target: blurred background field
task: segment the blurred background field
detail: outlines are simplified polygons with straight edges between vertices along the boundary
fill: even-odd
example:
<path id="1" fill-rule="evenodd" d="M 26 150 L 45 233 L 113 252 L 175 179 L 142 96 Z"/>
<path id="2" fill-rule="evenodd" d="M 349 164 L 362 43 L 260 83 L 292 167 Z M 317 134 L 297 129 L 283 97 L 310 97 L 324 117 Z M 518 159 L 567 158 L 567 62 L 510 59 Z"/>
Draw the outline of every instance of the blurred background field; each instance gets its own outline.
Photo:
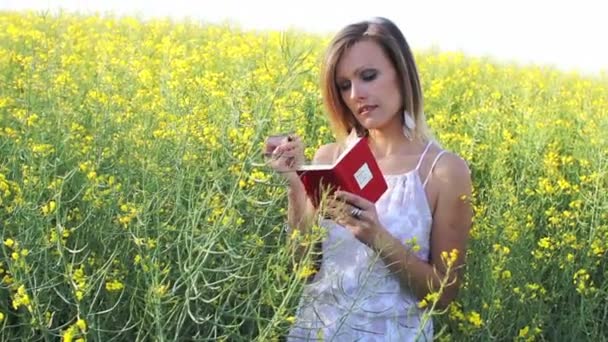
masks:
<path id="1" fill-rule="evenodd" d="M 320 58 L 328 37 L 300 32 L 248 31 L 220 25 L 201 25 L 190 21 L 148 20 L 63 14 L 56 16 L 24 12 L 0 12 L 0 305 L 0 339 L 5 340 L 140 340 L 278 340 L 292 321 L 303 279 L 311 272 L 308 264 L 293 265 L 284 231 L 286 199 L 282 182 L 261 163 L 261 143 L 266 135 L 293 130 L 305 139 L 309 158 L 318 146 L 333 140 L 325 119 L 318 88 Z M 468 160 L 473 173 L 475 214 L 464 284 L 456 302 L 435 318 L 438 340 L 537 340 L 606 341 L 608 319 L 606 252 L 608 248 L 608 138 L 608 78 L 583 76 L 547 68 L 507 65 L 454 53 L 415 51 L 425 94 L 425 113 L 439 143 Z"/>

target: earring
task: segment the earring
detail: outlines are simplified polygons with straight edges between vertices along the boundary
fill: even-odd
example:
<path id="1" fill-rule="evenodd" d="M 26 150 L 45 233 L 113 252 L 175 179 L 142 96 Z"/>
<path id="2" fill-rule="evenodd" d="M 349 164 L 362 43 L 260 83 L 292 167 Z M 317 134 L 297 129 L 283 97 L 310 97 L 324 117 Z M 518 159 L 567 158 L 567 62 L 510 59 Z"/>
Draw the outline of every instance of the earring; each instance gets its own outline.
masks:
<path id="1" fill-rule="evenodd" d="M 403 132 L 405 136 L 408 140 L 412 140 L 413 138 L 413 134 L 416 127 L 416 124 L 412 116 L 408 111 L 404 111 L 404 123 Z"/>

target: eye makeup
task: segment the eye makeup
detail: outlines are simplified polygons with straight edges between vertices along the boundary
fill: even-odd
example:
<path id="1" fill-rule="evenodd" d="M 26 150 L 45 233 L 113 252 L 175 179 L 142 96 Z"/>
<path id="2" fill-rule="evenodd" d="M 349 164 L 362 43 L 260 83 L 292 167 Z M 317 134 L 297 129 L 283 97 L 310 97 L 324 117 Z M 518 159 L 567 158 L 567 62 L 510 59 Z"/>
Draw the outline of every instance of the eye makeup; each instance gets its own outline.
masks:
<path id="1" fill-rule="evenodd" d="M 359 77 L 362 81 L 366 82 L 370 82 L 376 79 L 378 74 L 378 70 L 373 68 L 368 68 L 362 70 L 357 73 L 357 77 Z M 336 83 L 337 87 L 340 91 L 345 91 L 351 88 L 351 81 L 346 79 L 345 80 L 339 81 Z"/>

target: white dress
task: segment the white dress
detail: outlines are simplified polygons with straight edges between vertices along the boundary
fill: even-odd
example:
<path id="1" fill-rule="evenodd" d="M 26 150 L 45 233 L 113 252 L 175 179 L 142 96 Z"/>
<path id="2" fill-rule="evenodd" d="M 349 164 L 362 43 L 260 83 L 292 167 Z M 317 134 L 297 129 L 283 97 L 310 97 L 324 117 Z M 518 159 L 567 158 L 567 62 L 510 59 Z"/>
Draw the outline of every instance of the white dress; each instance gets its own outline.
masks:
<path id="1" fill-rule="evenodd" d="M 295 322 L 288 335 L 288 341 L 413 341 L 433 341 L 432 319 L 423 320 L 423 310 L 418 308 L 418 300 L 409 290 L 402 287 L 396 275 L 392 274 L 376 253 L 358 240 L 345 228 L 330 220 L 323 219 L 320 224 L 328 230 L 328 236 L 323 242 L 321 267 L 310 283 L 305 286 L 298 310 Z M 412 250 L 421 260 L 428 261 L 430 249 L 429 243 L 432 220 L 432 216 L 424 188 L 431 172 L 422 180 L 419 172 L 420 166 L 432 142 L 429 142 L 421 156 L 415 169 L 398 175 L 384 175 L 389 188 L 376 203 L 377 214 L 383 226 L 407 246 L 418 245 Z M 432 163 L 431 171 L 444 151 L 441 151 Z"/>

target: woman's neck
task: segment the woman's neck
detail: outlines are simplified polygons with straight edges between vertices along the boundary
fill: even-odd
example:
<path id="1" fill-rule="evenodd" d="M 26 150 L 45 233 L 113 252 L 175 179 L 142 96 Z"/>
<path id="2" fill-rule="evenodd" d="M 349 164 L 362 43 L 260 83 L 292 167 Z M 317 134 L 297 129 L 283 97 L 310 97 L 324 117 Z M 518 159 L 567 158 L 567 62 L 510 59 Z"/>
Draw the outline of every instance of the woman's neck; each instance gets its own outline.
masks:
<path id="1" fill-rule="evenodd" d="M 377 129 L 369 130 L 370 146 L 376 158 L 380 159 L 394 155 L 414 154 L 418 153 L 419 145 L 416 140 L 412 141 L 405 137 L 403 133 L 403 128 L 399 125 L 389 125 L 391 126 L 381 129 Z"/>

